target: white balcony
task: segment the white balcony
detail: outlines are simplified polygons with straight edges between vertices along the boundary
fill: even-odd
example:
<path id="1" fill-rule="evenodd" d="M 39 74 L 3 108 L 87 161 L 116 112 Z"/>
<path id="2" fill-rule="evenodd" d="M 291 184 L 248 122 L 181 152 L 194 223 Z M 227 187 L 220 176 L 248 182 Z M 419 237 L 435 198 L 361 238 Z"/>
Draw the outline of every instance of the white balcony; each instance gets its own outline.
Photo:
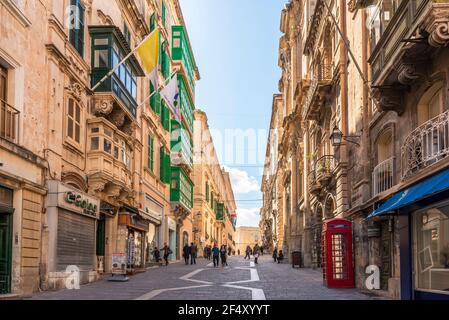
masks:
<path id="1" fill-rule="evenodd" d="M 404 180 L 414 175 L 421 170 L 436 164 L 449 156 L 449 111 L 447 111 L 426 122 L 412 132 L 406 139 L 402 148 L 402 179 Z"/>
<path id="2" fill-rule="evenodd" d="M 373 171 L 373 196 L 377 196 L 377 195 L 390 189 L 394 186 L 394 157 L 386 160 L 382 162 L 375 167 Z"/>

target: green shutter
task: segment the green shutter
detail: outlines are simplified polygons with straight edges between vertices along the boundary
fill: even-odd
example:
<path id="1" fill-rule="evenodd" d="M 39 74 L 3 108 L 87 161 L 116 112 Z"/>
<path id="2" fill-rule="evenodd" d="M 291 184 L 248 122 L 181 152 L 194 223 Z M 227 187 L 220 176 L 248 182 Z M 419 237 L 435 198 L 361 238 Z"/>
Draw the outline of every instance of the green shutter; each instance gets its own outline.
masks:
<path id="1" fill-rule="evenodd" d="M 162 21 L 165 26 L 166 18 L 166 9 L 164 0 L 162 0 Z"/>
<path id="2" fill-rule="evenodd" d="M 156 27 L 156 15 L 154 12 L 150 17 L 150 22 L 149 29 L 150 27 L 150 32 L 154 31 Z"/>
<path id="3" fill-rule="evenodd" d="M 165 175 L 164 171 L 165 167 L 164 165 L 165 149 L 166 148 L 162 147 L 160 149 L 160 180 L 163 182 L 165 182 L 165 178 L 164 180 Z"/>
<path id="4" fill-rule="evenodd" d="M 209 202 L 209 185 L 210 184 L 206 183 L 206 202 Z"/>
<path id="5" fill-rule="evenodd" d="M 150 102 L 151 107 L 154 112 L 158 115 L 160 115 L 161 111 L 161 100 L 160 93 L 158 92 L 151 97 Z M 153 92 L 154 89 L 153 88 L 152 83 L 150 86 L 150 90 Z"/>
<path id="6" fill-rule="evenodd" d="M 154 171 L 154 139 L 153 137 L 149 135 L 148 138 L 148 167 L 153 173 Z"/>
<path id="7" fill-rule="evenodd" d="M 170 111 L 168 107 L 166 105 L 164 101 L 161 101 L 161 123 L 163 127 L 166 131 L 170 131 Z"/>
<path id="8" fill-rule="evenodd" d="M 170 184 L 171 176 L 171 161 L 170 154 L 166 153 L 168 154 L 165 154 L 164 163 L 165 169 L 164 171 L 165 175 L 165 182 L 166 184 Z"/>

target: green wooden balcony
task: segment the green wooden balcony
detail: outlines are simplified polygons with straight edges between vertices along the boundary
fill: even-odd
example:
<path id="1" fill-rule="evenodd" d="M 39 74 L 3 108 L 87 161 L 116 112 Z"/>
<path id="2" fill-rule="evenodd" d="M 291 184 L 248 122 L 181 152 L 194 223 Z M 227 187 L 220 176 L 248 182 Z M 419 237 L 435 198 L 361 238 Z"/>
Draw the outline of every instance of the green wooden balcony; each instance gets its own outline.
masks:
<path id="1" fill-rule="evenodd" d="M 195 77 L 196 65 L 191 47 L 187 35 L 186 30 L 184 26 L 172 26 L 172 59 L 175 61 L 181 61 L 184 67 L 189 84 L 192 92 L 195 93 Z"/>
<path id="2" fill-rule="evenodd" d="M 192 170 L 193 164 L 193 150 L 192 143 L 191 139 L 187 130 L 185 130 L 182 124 L 175 120 L 171 120 L 171 158 L 172 164 L 178 166 L 185 165 Z"/>
<path id="3" fill-rule="evenodd" d="M 178 74 L 179 92 L 180 109 L 185 121 L 191 132 L 193 132 L 193 128 L 194 118 L 193 113 L 195 108 L 194 105 L 193 100 L 189 93 L 187 89 L 187 85 L 182 75 Z"/>
<path id="4" fill-rule="evenodd" d="M 225 215 L 224 203 L 222 203 L 218 202 L 216 206 L 216 220 L 219 221 L 224 221 Z"/>
<path id="5" fill-rule="evenodd" d="M 170 201 L 173 203 L 179 204 L 190 211 L 193 207 L 193 189 L 194 185 L 188 176 L 181 167 L 171 167 L 171 184 Z"/>

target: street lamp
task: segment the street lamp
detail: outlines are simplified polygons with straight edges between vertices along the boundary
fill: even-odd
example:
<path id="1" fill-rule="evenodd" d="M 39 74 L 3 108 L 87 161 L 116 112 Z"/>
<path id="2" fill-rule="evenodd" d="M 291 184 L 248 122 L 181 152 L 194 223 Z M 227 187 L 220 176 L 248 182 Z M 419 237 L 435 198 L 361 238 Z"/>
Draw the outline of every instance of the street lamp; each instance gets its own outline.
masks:
<path id="1" fill-rule="evenodd" d="M 342 131 L 337 127 L 339 126 L 335 126 L 330 137 L 331 142 L 332 140 L 332 145 L 335 147 L 340 147 L 343 141 L 344 140 L 351 143 L 355 144 L 360 147 L 360 145 L 358 142 L 348 139 L 349 138 L 356 138 L 358 139 L 362 136 L 344 136 Z"/>

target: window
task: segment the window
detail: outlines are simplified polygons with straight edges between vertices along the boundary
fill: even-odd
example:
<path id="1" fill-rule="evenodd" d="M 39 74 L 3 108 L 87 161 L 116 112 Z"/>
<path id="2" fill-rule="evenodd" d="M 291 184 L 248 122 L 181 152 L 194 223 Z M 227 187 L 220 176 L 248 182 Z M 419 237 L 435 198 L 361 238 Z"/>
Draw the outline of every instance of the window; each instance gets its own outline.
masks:
<path id="1" fill-rule="evenodd" d="M 379 0 L 377 6 L 372 6 L 368 8 L 369 12 L 369 21 L 371 33 L 372 49 L 374 49 L 376 45 L 379 41 L 392 19 L 394 15 L 397 11 L 402 1 L 403 0 Z"/>
<path id="2" fill-rule="evenodd" d="M 125 38 L 130 46 L 131 46 L 131 34 L 128 26 L 125 22 L 124 24 L 124 34 Z"/>
<path id="3" fill-rule="evenodd" d="M 209 202 L 209 184 L 210 183 L 206 182 L 205 193 L 206 191 L 206 202 Z"/>
<path id="4" fill-rule="evenodd" d="M 108 68 L 109 66 L 108 57 L 109 51 L 107 50 L 95 50 L 94 57 L 94 68 Z"/>
<path id="5" fill-rule="evenodd" d="M 148 169 L 154 172 L 154 139 L 150 134 L 148 137 Z"/>
<path id="6" fill-rule="evenodd" d="M 416 289 L 449 292 L 449 203 L 445 204 L 426 209 L 413 215 L 415 231 L 414 260 L 414 273 L 416 276 Z"/>
<path id="7" fill-rule="evenodd" d="M 161 104 L 161 122 L 163 127 L 166 131 L 170 131 L 170 110 L 164 101 L 162 99 Z"/>
<path id="8" fill-rule="evenodd" d="M 170 154 L 165 151 L 165 147 L 162 146 L 160 150 L 160 180 L 166 184 L 170 184 L 171 176 L 171 163 Z M 172 186 L 173 189 L 177 189 L 175 188 Z M 174 179 L 172 182 L 175 181 Z"/>
<path id="9" fill-rule="evenodd" d="M 82 4 L 81 5 L 81 0 L 71 0 L 71 9 L 70 11 L 71 17 L 69 29 L 69 41 L 79 54 L 83 57 L 84 53 L 84 14 L 85 10 Z"/>
<path id="10" fill-rule="evenodd" d="M 149 23 L 150 32 L 154 31 L 156 27 L 156 15 L 154 12 L 150 17 L 150 25 Z"/>
<path id="11" fill-rule="evenodd" d="M 170 75 L 170 58 L 168 54 L 167 53 L 167 43 L 165 42 L 164 41 L 161 45 L 160 49 L 161 55 L 161 70 L 163 75 L 165 79 L 168 79 Z"/>
<path id="12" fill-rule="evenodd" d="M 79 144 L 81 143 L 81 108 L 79 104 L 75 102 L 72 98 L 69 98 L 68 102 L 67 119 L 67 137 L 68 137 L 74 141 Z"/>

